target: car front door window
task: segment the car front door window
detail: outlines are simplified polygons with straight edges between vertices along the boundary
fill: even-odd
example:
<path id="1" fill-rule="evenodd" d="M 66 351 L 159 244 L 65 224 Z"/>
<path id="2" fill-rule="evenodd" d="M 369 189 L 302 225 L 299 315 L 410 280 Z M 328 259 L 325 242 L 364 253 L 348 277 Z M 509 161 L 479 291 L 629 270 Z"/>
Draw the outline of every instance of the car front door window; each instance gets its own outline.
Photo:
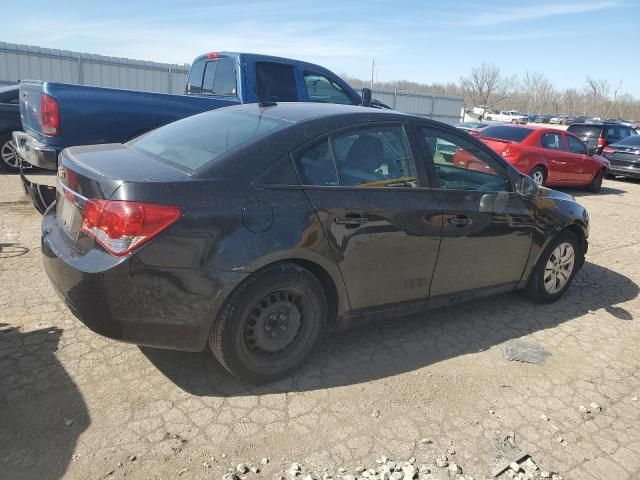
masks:
<path id="1" fill-rule="evenodd" d="M 511 187 L 503 167 L 499 167 L 490 157 L 487 153 L 471 142 L 455 134 L 444 131 L 427 130 L 421 137 L 428 154 L 432 159 L 437 175 L 438 185 L 441 189 L 483 191 L 510 191 Z"/>
<path id="2" fill-rule="evenodd" d="M 585 155 L 587 154 L 585 145 L 578 139 L 571 136 L 567 135 L 568 148 L 571 153 Z"/>
<path id="3" fill-rule="evenodd" d="M 346 104 L 350 105 L 354 103 L 344 90 L 334 81 L 324 75 L 312 71 L 304 70 L 304 80 L 307 91 L 308 98 L 310 102 Z"/>

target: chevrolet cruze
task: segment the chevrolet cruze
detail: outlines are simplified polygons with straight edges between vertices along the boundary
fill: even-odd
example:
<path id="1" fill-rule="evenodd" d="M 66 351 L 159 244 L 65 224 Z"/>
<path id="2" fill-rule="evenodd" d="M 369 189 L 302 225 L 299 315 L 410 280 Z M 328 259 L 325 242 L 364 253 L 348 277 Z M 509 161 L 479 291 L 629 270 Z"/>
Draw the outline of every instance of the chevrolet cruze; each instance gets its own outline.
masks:
<path id="1" fill-rule="evenodd" d="M 42 249 L 45 268 L 55 288 L 78 319 L 100 335 L 136 344 L 198 352 L 208 345 L 219 362 L 233 375 L 252 382 L 267 382 L 288 374 L 307 359 L 326 331 L 344 329 L 368 320 L 408 315 L 430 308 L 518 289 L 537 302 L 552 302 L 562 297 L 584 261 L 589 227 L 587 211 L 569 195 L 539 187 L 480 141 L 445 124 L 395 112 L 339 105 L 282 103 L 277 105 L 242 105 L 199 114 L 159 128 L 126 143 L 68 148 L 60 155 L 56 201 L 43 216 Z M 461 151 L 484 168 L 467 169 L 452 161 Z"/>

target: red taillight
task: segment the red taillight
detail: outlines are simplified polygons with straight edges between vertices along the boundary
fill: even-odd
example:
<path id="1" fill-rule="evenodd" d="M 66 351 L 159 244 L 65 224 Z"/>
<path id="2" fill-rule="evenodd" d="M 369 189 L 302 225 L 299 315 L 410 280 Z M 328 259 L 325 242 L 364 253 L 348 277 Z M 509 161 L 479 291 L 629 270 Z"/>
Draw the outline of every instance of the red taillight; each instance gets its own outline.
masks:
<path id="1" fill-rule="evenodd" d="M 597 148 L 601 148 L 605 146 L 606 145 L 605 140 L 603 137 L 599 137 L 597 143 Z"/>
<path id="2" fill-rule="evenodd" d="M 206 60 L 207 59 L 210 60 L 214 59 L 218 59 L 220 54 L 218 53 L 220 52 L 210 52 L 205 55 Z"/>
<path id="3" fill-rule="evenodd" d="M 178 207 L 127 201 L 112 201 L 92 199 L 86 202 L 84 209 L 81 230 L 92 237 L 111 253 L 117 256 L 125 255 L 160 233 L 181 217 L 181 211 Z"/>
<path id="4" fill-rule="evenodd" d="M 41 122 L 44 136 L 58 136 L 60 133 L 60 114 L 58 101 L 54 98 L 44 93 L 41 93 Z"/>

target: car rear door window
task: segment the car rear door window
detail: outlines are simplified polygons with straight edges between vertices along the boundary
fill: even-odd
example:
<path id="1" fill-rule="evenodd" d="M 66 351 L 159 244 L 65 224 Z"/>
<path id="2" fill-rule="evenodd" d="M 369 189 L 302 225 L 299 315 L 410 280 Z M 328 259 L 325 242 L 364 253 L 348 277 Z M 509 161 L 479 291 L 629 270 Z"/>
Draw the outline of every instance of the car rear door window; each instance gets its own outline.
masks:
<path id="1" fill-rule="evenodd" d="M 415 162 L 412 156 L 408 140 L 403 127 L 399 125 L 382 125 L 370 127 L 360 128 L 336 134 L 331 137 L 332 148 L 341 186 L 365 188 L 396 187 L 414 188 L 419 186 Z"/>
<path id="2" fill-rule="evenodd" d="M 294 156 L 294 162 L 302 185 L 329 186 L 338 186 L 337 174 L 327 137 L 320 142 L 303 150 Z"/>
<path id="3" fill-rule="evenodd" d="M 189 94 L 197 94 L 201 93 L 203 82 L 203 76 L 205 68 L 205 64 L 204 60 L 199 60 L 192 65 L 189 75 L 187 85 L 186 92 Z"/>
<path id="4" fill-rule="evenodd" d="M 235 63 L 233 59 L 229 58 L 223 58 L 207 62 L 205 70 L 201 93 L 222 96 L 236 96 L 236 86 Z"/>
<path id="5" fill-rule="evenodd" d="M 344 90 L 334 81 L 326 76 L 306 69 L 303 74 L 308 97 L 311 102 L 327 103 L 346 104 L 350 105 L 354 103 Z"/>
<path id="6" fill-rule="evenodd" d="M 397 125 L 382 125 L 373 127 L 357 128 L 337 133 L 305 149 L 294 155 L 294 162 L 300 178 L 300 182 L 304 185 L 356 187 L 361 188 L 381 188 L 385 187 L 396 188 L 417 188 L 419 184 L 416 167 L 403 126 Z"/>
<path id="7" fill-rule="evenodd" d="M 546 149 L 557 150 L 561 151 L 564 150 L 564 146 L 561 133 L 543 133 L 540 138 L 541 146 Z"/>
<path id="8" fill-rule="evenodd" d="M 587 154 L 585 145 L 578 139 L 572 136 L 568 135 L 566 137 L 567 139 L 569 151 L 572 153 L 585 155 Z"/>
<path id="9" fill-rule="evenodd" d="M 285 102 L 294 102 L 299 100 L 297 90 L 294 67 L 292 65 L 270 62 L 258 62 L 255 64 L 256 72 L 256 76 L 257 94 L 260 100 L 266 101 Z"/>
<path id="10" fill-rule="evenodd" d="M 450 190 L 491 191 L 498 192 L 511 190 L 504 166 L 501 165 L 486 152 L 470 141 L 458 135 L 447 131 L 434 128 L 420 128 L 418 136 L 422 142 L 426 160 L 433 162 L 437 175 L 440 188 Z"/>

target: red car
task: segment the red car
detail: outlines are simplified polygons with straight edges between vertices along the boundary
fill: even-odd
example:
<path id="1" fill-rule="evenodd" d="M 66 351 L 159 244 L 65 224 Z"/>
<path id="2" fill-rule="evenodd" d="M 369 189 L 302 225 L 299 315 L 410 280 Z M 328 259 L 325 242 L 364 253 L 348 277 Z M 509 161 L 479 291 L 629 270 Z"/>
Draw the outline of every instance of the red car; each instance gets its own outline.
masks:
<path id="1" fill-rule="evenodd" d="M 609 166 L 608 160 L 598 155 L 589 155 L 585 144 L 575 135 L 558 129 L 511 125 L 495 125 L 483 129 L 477 137 L 493 149 L 520 171 L 531 176 L 538 185 L 551 186 L 583 186 L 594 192 L 600 191 L 603 178 L 606 174 Z M 453 160 L 454 164 L 463 165 L 467 168 L 474 168 L 472 155 L 456 152 Z"/>

